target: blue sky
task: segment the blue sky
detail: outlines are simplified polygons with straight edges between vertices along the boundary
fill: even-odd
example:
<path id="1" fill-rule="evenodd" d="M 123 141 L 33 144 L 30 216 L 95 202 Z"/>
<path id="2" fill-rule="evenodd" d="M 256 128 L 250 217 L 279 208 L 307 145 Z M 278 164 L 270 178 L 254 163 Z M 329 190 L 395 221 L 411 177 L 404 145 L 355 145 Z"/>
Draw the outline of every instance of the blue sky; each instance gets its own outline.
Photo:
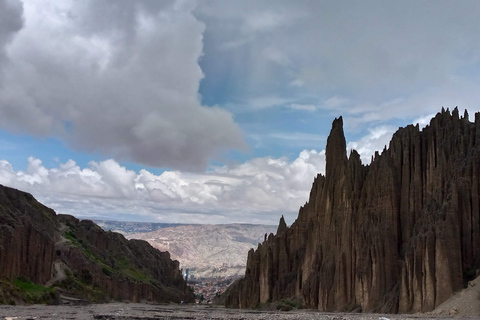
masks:
<path id="1" fill-rule="evenodd" d="M 478 111 L 480 75 L 480 7 L 476 1 L 344 1 L 126 1 L 35 1 L 5 0 L 0 2 L 0 183 L 27 191 L 58 212 L 88 218 L 166 222 L 212 223 L 276 223 L 283 214 L 289 223 L 294 222 L 299 206 L 306 202 L 315 175 L 324 171 L 324 149 L 333 118 L 343 116 L 348 148 L 357 148 L 366 164 L 375 150 L 382 150 L 398 127 L 414 123 L 425 124 L 441 107 L 467 109 L 472 117 Z"/>

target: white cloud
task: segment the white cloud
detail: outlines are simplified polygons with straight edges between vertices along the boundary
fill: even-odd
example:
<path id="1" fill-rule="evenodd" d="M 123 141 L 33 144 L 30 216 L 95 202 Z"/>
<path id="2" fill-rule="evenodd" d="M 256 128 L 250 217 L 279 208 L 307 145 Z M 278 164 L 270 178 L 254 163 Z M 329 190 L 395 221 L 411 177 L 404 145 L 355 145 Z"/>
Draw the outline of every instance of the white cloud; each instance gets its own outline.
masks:
<path id="1" fill-rule="evenodd" d="M 290 107 L 291 108 L 295 110 L 313 111 L 314 111 L 318 108 L 314 105 L 310 104 L 291 104 Z"/>
<path id="2" fill-rule="evenodd" d="M 326 137 L 322 135 L 299 132 L 291 132 L 287 133 L 279 132 L 272 132 L 267 134 L 249 134 L 248 137 L 254 141 L 256 148 L 261 148 L 265 146 L 269 146 L 294 147 L 303 146 L 306 148 L 315 148 L 321 145 L 326 143 Z"/>
<path id="3" fill-rule="evenodd" d="M 276 29 L 285 25 L 290 20 L 290 16 L 288 15 L 270 11 L 265 11 L 261 12 L 256 12 L 247 16 L 241 29 L 241 31 L 245 34 L 264 32 L 268 32 Z"/>
<path id="4" fill-rule="evenodd" d="M 174 222 L 204 223 L 241 222 L 276 223 L 283 213 L 291 223 L 296 217 L 299 207 L 307 200 L 313 179 L 317 173 L 324 171 L 325 161 L 324 151 L 305 150 L 292 162 L 284 158 L 257 158 L 240 165 L 215 167 L 204 173 L 188 173 L 176 171 L 166 171 L 158 176 L 144 169 L 138 173 L 121 166 L 114 160 L 91 162 L 88 168 L 80 168 L 72 159 L 51 169 L 46 168 L 39 159 L 29 157 L 27 171 L 15 171 L 7 160 L 0 160 L 0 183 L 9 186 L 30 192 L 46 205 L 50 206 L 59 213 L 66 213 L 86 218 L 91 217 L 103 217 L 113 219 L 133 217 L 138 220 L 160 220 Z"/>
<path id="5" fill-rule="evenodd" d="M 305 83 L 303 80 L 296 78 L 298 79 L 295 79 L 289 83 L 290 86 L 295 87 L 302 87 L 306 84 Z"/>
<path id="6" fill-rule="evenodd" d="M 242 148 L 244 144 L 242 134 L 230 113 L 218 107 L 201 107 L 198 92 L 203 73 L 197 62 L 203 54 L 203 33 L 206 26 L 191 13 L 195 6 L 191 2 L 177 1 L 159 2 L 101 1 L 23 1 L 24 24 L 22 29 L 22 9 L 12 0 L 0 2 L 0 15 L 8 15 L 8 19 L 0 19 L 0 62 L 3 67 L 4 80 L 0 88 L 0 126 L 13 131 L 46 136 L 59 136 L 75 149 L 103 154 L 152 166 L 166 166 L 185 169 L 198 169 L 206 167 L 210 160 L 230 148 Z M 3 50 L 7 59 L 1 59 Z"/>
<path id="7" fill-rule="evenodd" d="M 262 53 L 267 60 L 274 62 L 280 65 L 286 66 L 290 63 L 290 59 L 280 50 L 274 47 L 268 47 L 263 49 Z"/>
<path id="8" fill-rule="evenodd" d="M 433 114 L 428 114 L 428 115 L 417 118 L 413 121 L 413 124 L 416 125 L 418 124 L 421 129 L 422 129 L 429 124 L 431 120 L 435 115 L 435 114 L 431 113 Z"/>
<path id="9" fill-rule="evenodd" d="M 48 170 L 40 160 L 32 157 L 28 158 L 28 167 L 26 171 L 15 171 L 7 160 L 0 160 L 0 183 L 32 193 L 40 201 L 60 213 L 72 214 L 82 218 L 99 218 L 121 220 L 136 220 L 199 223 L 228 223 L 235 222 L 276 224 L 281 215 L 285 215 L 288 223 L 292 223 L 297 216 L 299 207 L 307 201 L 314 177 L 319 173 L 324 173 L 325 165 L 325 151 L 303 150 L 293 161 L 283 158 L 255 158 L 237 165 L 211 167 L 208 171 L 201 173 L 191 173 L 176 171 L 165 171 L 158 175 L 143 169 L 138 173 L 127 169 L 114 160 L 96 162 L 92 161 L 87 168 L 80 168 L 72 159 Z M 369 134 L 356 141 L 348 142 L 346 153 L 354 148 L 359 152 L 363 163 L 368 165 L 373 154 L 387 146 L 396 128 L 389 126 L 379 126 L 369 130 Z"/>
<path id="10" fill-rule="evenodd" d="M 324 101 L 323 105 L 322 106 L 323 109 L 339 109 L 347 103 L 348 103 L 348 99 L 341 97 L 337 96 L 333 96 Z"/>
<path id="11" fill-rule="evenodd" d="M 272 95 L 268 95 L 270 96 L 263 96 L 257 97 L 253 99 L 248 102 L 248 107 L 255 110 L 259 110 L 269 108 L 282 106 L 288 103 L 289 100 L 278 96 Z"/>
<path id="12" fill-rule="evenodd" d="M 360 155 L 363 164 L 370 164 L 372 157 L 375 153 L 377 151 L 381 153 L 385 146 L 388 148 L 391 139 L 394 132 L 398 129 L 391 126 L 380 126 L 370 129 L 369 130 L 369 134 L 363 137 L 359 140 L 350 142 L 346 145 L 348 150 L 355 149 Z"/>

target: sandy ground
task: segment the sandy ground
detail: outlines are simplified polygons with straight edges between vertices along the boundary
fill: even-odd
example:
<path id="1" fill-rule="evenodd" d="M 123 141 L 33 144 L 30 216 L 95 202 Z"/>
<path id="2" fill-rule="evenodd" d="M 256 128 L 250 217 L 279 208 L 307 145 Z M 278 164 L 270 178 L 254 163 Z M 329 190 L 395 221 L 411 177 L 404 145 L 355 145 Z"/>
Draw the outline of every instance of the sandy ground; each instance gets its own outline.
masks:
<path id="1" fill-rule="evenodd" d="M 446 315 L 477 316 L 477 319 L 480 319 L 480 277 L 477 278 L 469 282 L 467 288 L 457 293 L 450 298 L 446 301 L 439 305 L 431 314 L 438 315 L 442 314 Z"/>
<path id="2" fill-rule="evenodd" d="M 322 313 L 310 310 L 305 310 L 285 312 L 263 312 L 259 311 L 226 309 L 221 307 L 200 305 L 159 305 L 137 304 L 113 303 L 81 306 L 47 306 L 43 305 L 23 306 L 0 306 L 0 320 L 41 319 L 107 319 L 120 319 L 124 320 L 129 319 L 141 320 L 160 319 L 239 319 L 247 320 L 252 319 L 327 319 L 331 320 L 354 319 L 374 320 L 415 319 L 479 319 L 479 317 L 468 316 L 466 317 L 438 315 L 398 315 Z"/>

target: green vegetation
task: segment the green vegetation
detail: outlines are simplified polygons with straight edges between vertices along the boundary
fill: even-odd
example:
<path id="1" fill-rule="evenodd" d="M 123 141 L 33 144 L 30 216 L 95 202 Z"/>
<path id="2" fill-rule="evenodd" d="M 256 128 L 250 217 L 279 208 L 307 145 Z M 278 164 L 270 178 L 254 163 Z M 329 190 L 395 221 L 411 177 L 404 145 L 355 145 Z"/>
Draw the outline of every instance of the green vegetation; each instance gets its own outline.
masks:
<path id="1" fill-rule="evenodd" d="M 154 279 L 150 276 L 135 266 L 126 256 L 122 255 L 114 254 L 107 252 L 109 256 L 105 259 L 102 257 L 92 252 L 87 244 L 80 239 L 78 239 L 74 232 L 68 231 L 64 234 L 66 239 L 70 240 L 71 243 L 77 247 L 92 261 L 101 266 L 101 269 L 104 274 L 108 276 L 122 275 L 137 281 L 145 283 L 151 283 Z M 73 226 L 68 224 L 71 230 L 75 230 Z M 109 263 L 105 260 L 111 261 L 114 263 Z"/>
<path id="2" fill-rule="evenodd" d="M 22 278 L 18 278 L 14 281 L 4 280 L 0 281 L 0 304 L 8 304 L 13 305 L 19 302 L 33 304 L 53 304 L 57 299 L 58 295 L 55 289 L 46 287 L 32 283 L 31 281 Z"/>
<path id="3" fill-rule="evenodd" d="M 27 280 L 20 278 L 19 278 L 14 281 L 14 285 L 18 287 L 21 290 L 34 296 L 41 295 L 46 292 L 54 292 L 55 290 L 51 288 L 44 287 L 40 285 L 37 285 Z"/>
<path id="4" fill-rule="evenodd" d="M 65 237 L 72 242 L 77 242 L 77 239 L 75 234 L 70 231 L 69 231 L 65 233 Z"/>
<path id="5" fill-rule="evenodd" d="M 282 300 L 276 302 L 276 309 L 282 311 L 289 311 L 295 309 L 302 309 L 304 308 L 303 303 L 301 300 L 297 299 L 280 299 Z"/>
<path id="6" fill-rule="evenodd" d="M 82 269 L 79 274 L 72 274 L 70 271 L 66 270 L 66 277 L 68 278 L 57 284 L 60 288 L 83 297 L 88 300 L 94 302 L 108 302 L 110 299 L 106 293 L 100 289 L 98 285 L 94 283 L 89 271 L 85 269 Z"/>
<path id="7" fill-rule="evenodd" d="M 144 283 L 148 283 L 152 282 L 153 278 L 144 273 L 140 270 L 132 266 L 130 266 L 130 267 L 126 269 L 120 270 L 121 273 L 131 278 Z"/>
<path id="8" fill-rule="evenodd" d="M 119 257 L 111 257 L 115 260 L 114 271 L 115 271 L 137 281 L 145 283 L 151 283 L 154 279 L 150 276 L 146 274 L 141 270 L 134 266 L 131 261 L 130 261 L 124 256 Z"/>
<path id="9" fill-rule="evenodd" d="M 273 302 L 270 300 L 265 303 L 262 303 L 258 302 L 254 307 L 254 309 L 269 311 L 277 310 L 280 311 L 289 311 L 297 309 L 303 309 L 304 307 L 303 300 L 300 298 L 290 298 L 288 299 L 282 299 L 278 301 Z"/>
<path id="10" fill-rule="evenodd" d="M 75 234 L 73 232 L 69 231 L 64 234 L 66 239 L 70 240 L 71 243 L 77 247 L 81 249 L 86 256 L 93 261 L 98 262 L 100 262 L 98 257 L 92 254 L 86 244 L 84 244 L 82 240 L 77 238 Z"/>
<path id="11" fill-rule="evenodd" d="M 129 257 L 127 248 L 126 253 L 121 250 L 111 250 L 101 251 L 93 245 L 78 232 L 78 227 L 66 222 L 68 228 L 63 234 L 65 238 L 92 262 L 85 264 L 88 268 L 79 269 L 71 265 L 72 271 L 65 270 L 67 278 L 56 285 L 66 291 L 85 298 L 87 300 L 94 302 L 108 302 L 113 298 L 99 287 L 96 277 L 101 276 L 122 279 L 143 283 L 155 283 L 155 279 L 150 274 L 139 267 Z M 61 257 L 61 252 L 56 254 Z M 66 266 L 69 263 L 65 262 Z"/>

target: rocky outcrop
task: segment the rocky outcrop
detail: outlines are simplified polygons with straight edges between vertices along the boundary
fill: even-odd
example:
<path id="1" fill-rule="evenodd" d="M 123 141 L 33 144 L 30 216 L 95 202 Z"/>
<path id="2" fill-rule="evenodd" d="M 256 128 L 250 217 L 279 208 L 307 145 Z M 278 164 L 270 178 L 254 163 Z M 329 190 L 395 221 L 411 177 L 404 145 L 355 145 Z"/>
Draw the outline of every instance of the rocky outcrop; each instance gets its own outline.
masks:
<path id="1" fill-rule="evenodd" d="M 443 110 L 422 130 L 412 125 L 399 129 L 393 136 L 388 149 L 375 154 L 370 165 L 362 165 L 359 155 L 354 149 L 347 158 L 342 117 L 334 120 L 326 149 L 326 174 L 315 177 L 308 203 L 300 208 L 297 220 L 287 229 L 281 221 L 277 235 L 272 235 L 255 250 L 249 252 L 245 277 L 231 288 L 226 299 L 226 306 L 245 308 L 286 298 L 301 298 L 307 307 L 328 311 L 342 310 L 346 311 L 419 312 L 432 310 L 475 277 L 480 267 L 480 114 L 475 114 L 475 123 L 469 122 L 467 113 L 461 118 L 456 108 L 452 113 Z"/>
<path id="2" fill-rule="evenodd" d="M 193 299 L 193 295 L 187 288 L 177 261 L 172 261 L 168 252 L 161 252 L 149 245 L 145 240 L 126 240 L 121 234 L 105 231 L 89 220 L 81 221 L 69 215 L 56 215 L 54 211 L 37 202 L 31 195 L 8 187 L 0 186 L 0 278 L 12 280 L 20 278 L 42 285 L 48 283 L 59 288 L 65 294 L 71 294 L 84 299 L 98 301 L 118 300 L 162 302 L 176 302 Z M 59 277 L 59 271 L 66 274 Z"/>
<path id="3" fill-rule="evenodd" d="M 58 225 L 54 211 L 41 205 L 30 194 L 6 187 L 0 186 L 0 278 L 4 278 L 13 279 L 17 277 L 22 277 L 30 280 L 36 283 L 44 283 L 51 277 L 51 273 L 54 256 L 54 247 L 58 237 L 57 229 Z"/>

